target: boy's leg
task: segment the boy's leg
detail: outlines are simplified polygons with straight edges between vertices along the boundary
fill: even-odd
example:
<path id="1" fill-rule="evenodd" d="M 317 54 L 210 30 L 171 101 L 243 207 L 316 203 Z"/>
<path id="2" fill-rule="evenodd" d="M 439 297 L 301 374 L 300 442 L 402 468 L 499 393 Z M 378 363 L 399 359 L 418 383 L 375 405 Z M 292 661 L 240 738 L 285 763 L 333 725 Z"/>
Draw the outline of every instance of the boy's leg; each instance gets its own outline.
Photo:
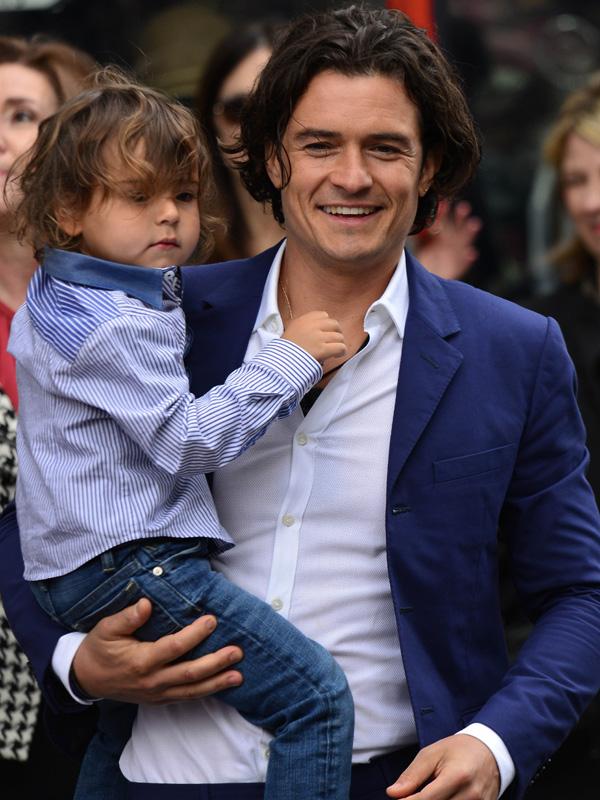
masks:
<path id="1" fill-rule="evenodd" d="M 264 800 L 347 800 L 349 791 L 353 728 L 353 703 L 343 671 L 324 648 L 306 637 L 267 604 L 232 584 L 212 569 L 206 559 L 170 557 L 170 546 L 154 549 L 139 580 L 143 594 L 152 600 L 154 608 L 177 618 L 181 625 L 186 625 L 201 613 L 214 613 L 219 623 L 207 641 L 190 653 L 188 657 L 196 657 L 229 644 L 237 644 L 244 650 L 244 658 L 238 666 L 244 677 L 243 685 L 220 693 L 218 698 L 234 707 L 252 723 L 274 734 L 271 746 Z"/>
<path id="2" fill-rule="evenodd" d="M 274 734 L 267 776 L 266 800 L 347 800 L 350 782 L 350 767 L 353 731 L 353 704 L 344 674 L 324 648 L 308 639 L 264 602 L 235 586 L 209 567 L 205 540 L 148 540 L 118 547 L 69 575 L 52 581 L 50 588 L 39 587 L 60 620 L 76 630 L 88 630 L 102 617 L 115 612 L 145 595 L 153 604 L 153 616 L 138 632 L 140 638 L 154 640 L 191 622 L 203 613 L 214 613 L 220 623 L 206 642 L 186 656 L 192 658 L 230 644 L 238 644 L 244 651 L 244 659 L 238 667 L 245 677 L 242 686 L 221 693 L 220 698 L 236 708 L 250 721 Z"/>
<path id="3" fill-rule="evenodd" d="M 87 748 L 83 758 L 73 800 L 126 800 L 128 796 L 128 782 L 121 773 L 119 766 L 119 760 L 123 749 L 129 738 L 137 709 L 135 705 L 102 700 L 99 704 L 99 715 L 96 733 Z"/>

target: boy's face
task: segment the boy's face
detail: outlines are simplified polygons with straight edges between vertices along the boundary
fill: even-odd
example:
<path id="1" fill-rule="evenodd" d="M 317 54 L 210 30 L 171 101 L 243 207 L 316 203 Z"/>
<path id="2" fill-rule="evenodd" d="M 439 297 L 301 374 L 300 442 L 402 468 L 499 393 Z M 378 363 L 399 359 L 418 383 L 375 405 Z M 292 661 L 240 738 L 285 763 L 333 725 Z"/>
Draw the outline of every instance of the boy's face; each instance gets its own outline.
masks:
<path id="1" fill-rule="evenodd" d="M 85 212 L 61 220 L 61 226 L 70 236 L 80 236 L 80 249 L 83 253 L 107 260 L 127 264 L 158 268 L 184 264 L 189 260 L 198 242 L 200 231 L 200 216 L 198 204 L 199 184 L 194 180 L 163 190 L 151 197 L 145 195 L 138 182 L 125 178 L 116 182 L 116 189 L 106 196 L 98 187 L 94 192 L 89 208 Z"/>

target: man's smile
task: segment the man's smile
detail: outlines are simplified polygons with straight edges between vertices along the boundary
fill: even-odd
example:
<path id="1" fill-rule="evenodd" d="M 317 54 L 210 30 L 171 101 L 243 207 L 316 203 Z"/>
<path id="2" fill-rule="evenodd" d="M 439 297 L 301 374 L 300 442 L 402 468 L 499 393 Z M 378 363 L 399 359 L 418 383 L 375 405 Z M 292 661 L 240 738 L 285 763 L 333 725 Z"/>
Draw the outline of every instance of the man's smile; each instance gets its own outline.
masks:
<path id="1" fill-rule="evenodd" d="M 365 206 L 329 205 L 323 205 L 318 207 L 327 214 L 335 216 L 369 216 L 378 211 L 382 207 L 378 206 Z"/>

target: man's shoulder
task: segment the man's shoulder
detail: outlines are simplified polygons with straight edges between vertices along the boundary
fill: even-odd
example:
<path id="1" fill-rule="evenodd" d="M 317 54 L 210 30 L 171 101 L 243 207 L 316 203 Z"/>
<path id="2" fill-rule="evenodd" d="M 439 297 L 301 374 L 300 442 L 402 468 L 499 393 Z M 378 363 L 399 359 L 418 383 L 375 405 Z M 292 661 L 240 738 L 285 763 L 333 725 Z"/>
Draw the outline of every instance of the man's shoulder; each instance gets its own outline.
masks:
<path id="1" fill-rule="evenodd" d="M 546 315 L 516 302 L 475 287 L 460 281 L 443 280 L 443 286 L 456 313 L 463 331 L 488 329 L 502 335 L 519 336 L 525 334 L 545 335 L 548 325 L 548 320 Z"/>
<path id="2" fill-rule="evenodd" d="M 188 266 L 182 268 L 184 287 L 184 293 L 202 294 L 207 294 L 231 281 L 258 282 L 263 281 L 273 261 L 279 244 L 257 255 L 249 258 L 213 263 Z"/>

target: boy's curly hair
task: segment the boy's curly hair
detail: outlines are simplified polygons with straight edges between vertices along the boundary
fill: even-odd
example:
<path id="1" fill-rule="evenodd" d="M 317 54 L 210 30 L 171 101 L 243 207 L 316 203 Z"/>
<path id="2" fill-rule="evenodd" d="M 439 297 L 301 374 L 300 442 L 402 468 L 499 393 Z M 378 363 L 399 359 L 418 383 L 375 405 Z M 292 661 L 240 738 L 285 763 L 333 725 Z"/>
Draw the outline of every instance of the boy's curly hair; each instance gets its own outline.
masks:
<path id="1" fill-rule="evenodd" d="M 207 206 L 213 185 L 207 148 L 197 122 L 191 112 L 178 101 L 155 89 L 142 85 L 116 67 L 109 66 L 99 70 L 92 75 L 85 90 L 63 105 L 58 112 L 42 123 L 37 140 L 31 149 L 17 161 L 10 173 L 7 184 L 18 184 L 21 197 L 15 211 L 17 233 L 20 239 L 31 242 L 38 257 L 45 246 L 78 250 L 79 236 L 70 236 L 62 230 L 58 220 L 65 215 L 77 217 L 89 208 L 94 193 L 98 188 L 105 196 L 118 191 L 119 170 L 140 184 L 140 189 L 149 197 L 191 180 L 200 182 L 198 203 L 202 216 L 201 237 L 196 255 L 200 261 L 212 246 L 212 230 L 217 220 L 203 211 Z M 118 172 L 110 168 L 109 157 L 120 164 Z"/>

